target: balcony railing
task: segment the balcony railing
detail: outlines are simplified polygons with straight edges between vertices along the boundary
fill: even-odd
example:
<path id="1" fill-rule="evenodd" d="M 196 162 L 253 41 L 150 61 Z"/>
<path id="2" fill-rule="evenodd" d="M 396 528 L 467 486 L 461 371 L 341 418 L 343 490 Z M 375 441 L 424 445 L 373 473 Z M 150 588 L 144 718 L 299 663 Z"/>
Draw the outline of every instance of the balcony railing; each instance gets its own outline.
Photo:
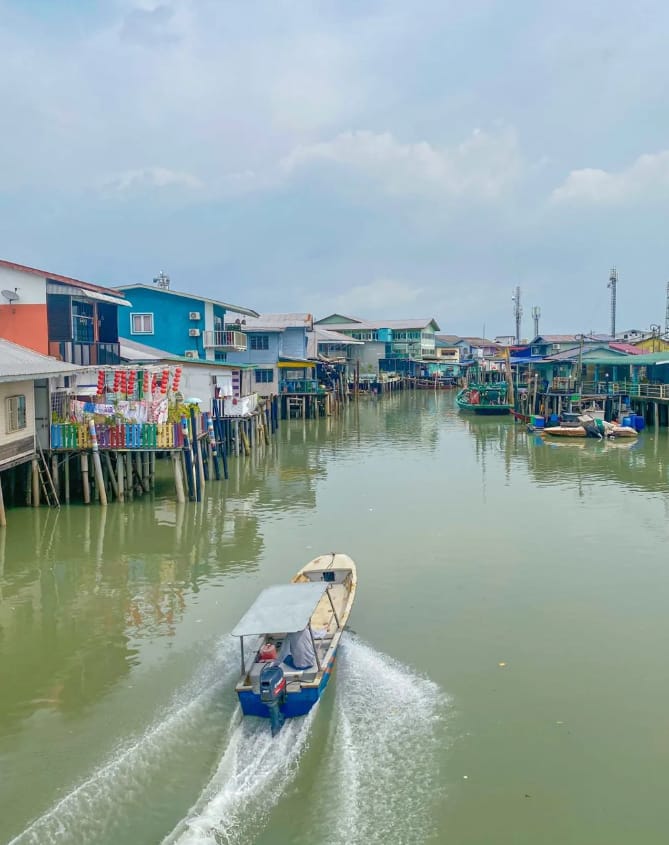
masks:
<path id="1" fill-rule="evenodd" d="M 120 363 L 120 343 L 97 343 L 49 342 L 49 354 L 65 362 L 86 366 L 95 365 L 115 365 Z"/>
<path id="2" fill-rule="evenodd" d="M 244 332 L 227 330 L 208 330 L 203 332 L 203 340 L 205 349 L 213 349 L 233 351 L 245 351 L 247 348 L 247 338 Z"/>
<path id="3" fill-rule="evenodd" d="M 294 394 L 315 393 L 319 393 L 319 385 L 317 379 L 286 379 L 280 381 L 280 392 L 286 394 Z"/>

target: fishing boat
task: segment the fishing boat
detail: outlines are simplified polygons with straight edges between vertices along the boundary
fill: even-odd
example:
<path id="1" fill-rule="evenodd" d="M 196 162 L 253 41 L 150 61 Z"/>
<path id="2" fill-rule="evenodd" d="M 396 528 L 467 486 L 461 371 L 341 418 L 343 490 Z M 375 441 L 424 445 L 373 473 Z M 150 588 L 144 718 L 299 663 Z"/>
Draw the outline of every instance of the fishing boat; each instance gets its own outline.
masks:
<path id="1" fill-rule="evenodd" d="M 480 415 L 501 415 L 508 414 L 513 406 L 508 400 L 508 391 L 506 381 L 486 383 L 472 382 L 458 392 L 456 398 L 456 402 L 460 410 L 471 412 Z"/>
<path id="2" fill-rule="evenodd" d="M 584 424 L 565 424 L 557 426 L 552 426 L 542 429 L 537 429 L 537 433 L 542 433 L 550 437 L 582 438 L 593 437 L 600 439 L 609 438 L 613 439 L 622 438 L 633 438 L 639 435 L 634 427 L 605 422 L 596 418 Z"/>
<path id="3" fill-rule="evenodd" d="M 355 563 L 347 554 L 332 553 L 317 557 L 301 568 L 289 584 L 272 586 L 264 589 L 233 630 L 232 635 L 240 638 L 241 672 L 236 688 L 243 715 L 269 718 L 273 736 L 280 730 L 286 718 L 305 715 L 321 697 L 331 676 L 341 637 L 348 620 L 356 592 L 357 576 Z"/>

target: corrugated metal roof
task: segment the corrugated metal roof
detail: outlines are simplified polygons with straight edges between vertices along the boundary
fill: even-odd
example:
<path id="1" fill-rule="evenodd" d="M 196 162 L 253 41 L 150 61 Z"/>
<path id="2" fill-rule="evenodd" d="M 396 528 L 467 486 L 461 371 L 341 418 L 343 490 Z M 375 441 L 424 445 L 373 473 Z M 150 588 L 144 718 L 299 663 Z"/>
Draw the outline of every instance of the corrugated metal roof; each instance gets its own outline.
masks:
<path id="1" fill-rule="evenodd" d="M 397 330 L 413 330 L 422 329 L 433 324 L 436 332 L 440 329 L 437 323 L 433 318 L 423 319 L 385 320 L 377 320 L 373 321 L 365 320 L 360 322 L 350 323 L 327 324 L 329 329 L 337 331 L 347 331 L 376 330 L 386 328 Z"/>
<path id="2" fill-rule="evenodd" d="M 4 260 L 0 260 L 0 267 L 41 276 L 48 280 L 57 281 L 77 287 L 109 294 L 109 295 L 124 296 L 114 289 L 85 282 L 69 277 L 57 274 Z"/>
<path id="3" fill-rule="evenodd" d="M 364 345 L 364 341 L 359 341 L 354 339 L 349 336 L 336 331 L 318 327 L 314 327 L 314 335 L 318 343 L 346 344 L 349 345 Z"/>
<path id="4" fill-rule="evenodd" d="M 14 343 L 5 339 L 0 339 L 0 382 L 27 380 L 69 374 L 87 369 L 74 364 L 66 363 Z"/>
<path id="5" fill-rule="evenodd" d="M 308 313 L 264 313 L 255 318 L 251 317 L 246 319 L 245 324 L 240 325 L 243 331 L 283 331 L 288 328 L 304 328 L 311 330 L 313 323 L 313 316 Z"/>
<path id="6" fill-rule="evenodd" d="M 532 344 L 545 343 L 555 343 L 580 342 L 580 336 L 567 334 L 556 334 L 554 335 L 540 335 L 533 339 Z"/>
<path id="7" fill-rule="evenodd" d="M 121 338 L 119 342 L 120 348 L 120 355 L 123 360 L 132 363 L 170 362 L 190 365 L 229 369 L 253 369 L 255 365 L 230 363 L 202 358 L 191 358 L 171 353 L 167 351 L 148 346 L 126 338 Z"/>
<path id="8" fill-rule="evenodd" d="M 115 288 L 118 290 L 144 289 L 153 291 L 157 291 L 162 294 L 176 296 L 188 299 L 194 299 L 204 302 L 223 307 L 226 311 L 234 312 L 244 316 L 259 317 L 258 312 L 238 305 L 235 305 L 212 299 L 199 294 L 174 290 L 167 288 L 161 288 L 155 285 L 135 284 L 128 285 L 120 285 Z"/>

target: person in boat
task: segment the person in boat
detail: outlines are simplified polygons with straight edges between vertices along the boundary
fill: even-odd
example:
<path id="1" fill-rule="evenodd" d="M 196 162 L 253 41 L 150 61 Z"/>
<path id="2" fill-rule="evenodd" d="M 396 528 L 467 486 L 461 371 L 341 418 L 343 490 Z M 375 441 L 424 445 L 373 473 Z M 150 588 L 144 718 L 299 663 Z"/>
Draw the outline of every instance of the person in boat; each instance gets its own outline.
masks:
<path id="1" fill-rule="evenodd" d="M 290 667 L 300 670 L 307 669 L 317 664 L 313 644 L 309 630 L 306 628 L 299 631 L 288 633 L 279 652 L 278 659 Z"/>

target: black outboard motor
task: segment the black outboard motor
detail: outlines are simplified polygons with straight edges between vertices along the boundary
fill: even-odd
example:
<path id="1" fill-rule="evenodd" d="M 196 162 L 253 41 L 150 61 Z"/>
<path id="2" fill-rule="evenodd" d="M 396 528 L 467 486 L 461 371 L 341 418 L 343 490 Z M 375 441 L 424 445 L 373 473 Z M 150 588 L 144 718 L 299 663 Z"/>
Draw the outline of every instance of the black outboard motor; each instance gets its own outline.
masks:
<path id="1" fill-rule="evenodd" d="M 285 721 L 285 715 L 280 711 L 280 707 L 286 700 L 286 681 L 282 668 L 276 663 L 269 663 L 261 670 L 259 680 L 261 701 L 269 707 L 272 737 L 277 734 Z"/>

